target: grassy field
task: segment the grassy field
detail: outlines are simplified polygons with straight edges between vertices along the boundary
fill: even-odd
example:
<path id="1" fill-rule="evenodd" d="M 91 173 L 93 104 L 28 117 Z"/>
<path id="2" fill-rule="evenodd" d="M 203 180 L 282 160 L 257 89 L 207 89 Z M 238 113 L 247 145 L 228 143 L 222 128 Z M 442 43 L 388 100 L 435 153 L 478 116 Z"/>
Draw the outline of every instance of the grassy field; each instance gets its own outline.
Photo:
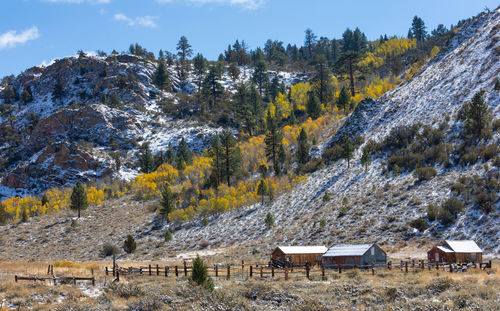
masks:
<path id="1" fill-rule="evenodd" d="M 84 262 L 80 263 L 54 262 L 54 274 L 58 276 L 92 276 L 92 269 L 97 282 L 95 288 L 88 282 L 81 282 L 76 285 L 66 284 L 55 286 L 48 282 L 14 281 L 14 275 L 47 275 L 48 262 L 21 263 L 17 262 L 2 262 L 0 266 L 0 298 L 2 310 L 194 310 L 415 310 L 500 310 L 500 277 L 497 269 L 498 263 L 493 263 L 493 268 L 486 271 L 471 269 L 463 273 L 451 273 L 444 271 L 411 269 L 408 273 L 397 270 L 377 270 L 373 276 L 370 271 L 347 270 L 340 274 L 333 270 L 326 270 L 327 280 L 322 280 L 320 269 L 311 270 L 311 280 L 306 280 L 303 271 L 290 273 L 289 280 L 285 282 L 283 272 L 277 273 L 273 280 L 268 274 L 262 280 L 257 270 L 250 279 L 247 267 L 242 274 L 241 267 L 234 266 L 229 282 L 224 276 L 214 279 L 216 289 L 212 292 L 190 283 L 179 268 L 180 276 L 176 279 L 171 272 L 169 276 L 120 276 L 120 283 L 112 283 L 113 277 L 104 275 L 104 268 L 110 262 Z M 126 262 L 120 266 L 139 266 L 138 262 Z M 182 262 L 168 263 L 182 266 Z"/>

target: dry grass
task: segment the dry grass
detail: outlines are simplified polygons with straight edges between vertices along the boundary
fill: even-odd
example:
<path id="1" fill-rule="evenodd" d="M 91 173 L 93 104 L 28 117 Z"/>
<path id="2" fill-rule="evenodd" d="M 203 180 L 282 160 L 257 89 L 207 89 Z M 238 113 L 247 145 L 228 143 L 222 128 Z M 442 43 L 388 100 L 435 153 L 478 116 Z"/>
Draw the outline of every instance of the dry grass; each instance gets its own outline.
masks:
<path id="1" fill-rule="evenodd" d="M 12 271 L 46 273 L 46 263 L 0 263 L 0 298 L 5 300 L 3 307 L 39 310 L 227 310 L 375 310 L 408 309 L 417 310 L 440 309 L 457 310 L 464 308 L 480 310 L 499 310 L 500 295 L 496 289 L 500 288 L 500 276 L 496 270 L 498 263 L 494 263 L 494 269 L 487 271 L 472 269 L 464 273 L 451 273 L 442 271 L 428 270 L 405 273 L 398 270 L 380 270 L 373 277 L 370 271 L 349 270 L 341 274 L 332 270 L 326 270 L 327 280 L 322 282 L 319 269 L 312 269 L 311 280 L 306 281 L 303 272 L 290 273 L 289 281 L 284 281 L 284 275 L 279 273 L 273 281 L 268 274 L 262 280 L 256 272 L 253 279 L 248 278 L 248 269 L 242 274 L 240 268 L 235 266 L 230 282 L 223 277 L 215 280 L 216 290 L 211 293 L 199 287 L 189 284 L 185 277 L 130 276 L 122 277 L 119 284 L 110 285 L 110 276 L 106 280 L 102 270 L 96 270 L 97 284 L 95 288 L 84 284 L 74 285 L 54 285 L 25 282 L 14 283 L 12 278 L 4 276 Z M 103 263 L 89 263 L 80 263 L 76 266 L 54 268 L 55 274 L 77 275 L 88 271 L 87 267 L 103 268 Z M 137 265 L 137 261 L 126 264 Z M 91 294 L 91 290 L 96 291 L 96 295 Z"/>

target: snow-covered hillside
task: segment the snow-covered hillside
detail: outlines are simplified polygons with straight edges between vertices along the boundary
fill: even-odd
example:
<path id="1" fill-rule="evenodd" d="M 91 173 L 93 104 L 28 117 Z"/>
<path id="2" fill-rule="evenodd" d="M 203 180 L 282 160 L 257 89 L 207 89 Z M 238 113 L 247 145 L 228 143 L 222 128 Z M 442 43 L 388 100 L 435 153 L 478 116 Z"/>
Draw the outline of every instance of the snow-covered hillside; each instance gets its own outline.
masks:
<path id="1" fill-rule="evenodd" d="M 11 105 L 5 105 L 4 100 L 0 98 L 0 104 L 4 108 L 12 108 L 11 117 L 6 113 L 0 114 L 0 122 L 2 133 L 0 140 L 0 156 L 5 160 L 2 177 L 0 181 L 0 200 L 8 196 L 36 193 L 48 188 L 74 184 L 78 180 L 88 181 L 108 177 L 124 179 L 132 179 L 138 172 L 136 162 L 139 149 L 143 143 L 148 142 L 153 153 L 164 152 L 170 142 L 175 148 L 183 137 L 191 148 L 199 153 L 207 147 L 210 137 L 221 129 L 194 122 L 175 118 L 163 112 L 160 101 L 167 100 L 175 105 L 181 105 L 178 99 L 178 92 L 189 92 L 196 89 L 192 72 L 188 76 L 187 81 L 181 91 L 176 66 L 168 67 L 173 92 L 164 92 L 155 87 L 152 80 L 157 64 L 134 55 L 118 54 L 105 57 L 83 54 L 56 60 L 46 67 L 33 67 L 15 77 L 6 77 L 0 87 L 0 94 L 9 86 L 18 96 Z M 254 69 L 250 67 L 241 67 L 241 76 L 234 82 L 226 71 L 220 82 L 228 92 L 232 92 L 236 83 L 250 80 Z M 278 72 L 268 72 L 272 78 L 277 74 L 280 81 L 287 86 L 307 80 L 307 75 L 298 73 Z M 123 104 L 123 108 L 103 104 L 103 96 L 109 97 L 115 93 Z M 24 104 L 19 95 L 26 89 L 30 90 L 33 100 Z M 116 170 L 111 152 L 118 153 L 123 164 L 120 170 Z M 61 97 L 54 96 L 57 85 L 61 87 Z"/>
<path id="2" fill-rule="evenodd" d="M 175 234 L 174 249 L 182 249 L 187 246 L 196 249 L 207 242 L 214 247 L 225 247 L 235 245 L 247 245 L 250 249 L 262 244 L 254 241 L 265 241 L 265 245 L 288 244 L 326 244 L 352 242 L 378 242 L 385 245 L 403 246 L 411 238 L 414 243 L 426 244 L 442 238 L 474 239 L 490 254 L 500 252 L 500 232 L 499 201 L 491 214 L 485 215 L 469 205 L 454 226 L 444 227 L 436 223 L 423 233 L 419 233 L 408 225 L 409 221 L 425 215 L 428 203 L 439 205 L 450 195 L 450 185 L 457 181 L 460 176 L 482 175 L 499 171 L 492 165 L 477 164 L 467 167 L 438 168 L 438 176 L 427 182 L 419 183 L 412 174 L 407 173 L 394 177 L 381 174 L 385 165 L 380 159 L 375 160 L 366 173 L 360 162 L 361 147 L 355 155 L 354 165 L 349 169 L 344 161 L 340 161 L 310 175 L 307 181 L 289 193 L 281 196 L 271 203 L 254 205 L 228 214 L 212 218 L 206 228 L 198 224 L 178 228 Z M 462 27 L 447 49 L 426 65 L 411 79 L 376 101 L 368 100 L 360 105 L 339 131 L 363 135 L 367 142 L 370 138 L 381 142 L 395 126 L 410 125 L 419 122 L 436 127 L 442 122 L 448 122 L 451 129 L 456 131 L 462 124 L 453 117 L 460 106 L 480 90 L 484 90 L 487 103 L 491 106 L 495 119 L 500 116 L 499 104 L 500 100 L 499 93 L 493 89 L 500 72 L 500 11 L 495 11 L 478 17 Z M 263 220 L 269 211 L 276 218 L 276 226 L 268 231 Z M 325 191 L 334 198 L 328 202 L 322 200 Z M 498 145 L 500 137 L 497 132 L 492 140 Z M 326 227 L 320 228 L 319 223 L 321 219 L 326 220 Z"/>

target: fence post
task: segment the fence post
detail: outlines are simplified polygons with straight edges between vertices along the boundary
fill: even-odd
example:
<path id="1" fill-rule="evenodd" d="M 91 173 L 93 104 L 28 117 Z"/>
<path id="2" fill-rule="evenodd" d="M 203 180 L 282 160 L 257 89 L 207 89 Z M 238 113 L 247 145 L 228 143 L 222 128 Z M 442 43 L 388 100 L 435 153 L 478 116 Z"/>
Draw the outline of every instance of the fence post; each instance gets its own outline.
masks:
<path id="1" fill-rule="evenodd" d="M 342 273 L 342 266 L 343 265 L 339 264 L 338 269 L 339 274 Z"/>
<path id="2" fill-rule="evenodd" d="M 18 277 L 19 276 L 15 275 L 15 280 L 16 284 L 18 281 Z"/>
<path id="3" fill-rule="evenodd" d="M 405 262 L 405 272 L 408 273 L 408 262 Z"/>
<path id="4" fill-rule="evenodd" d="M 326 279 L 325 272 L 325 268 L 323 264 L 321 264 L 322 279 L 324 282 Z"/>
<path id="5" fill-rule="evenodd" d="M 452 263 L 450 263 L 449 266 L 449 272 L 452 273 L 453 272 Z"/>
<path id="6" fill-rule="evenodd" d="M 157 263 L 156 266 L 156 274 L 159 275 L 159 267 Z"/>
<path id="7" fill-rule="evenodd" d="M 92 286 L 96 287 L 95 286 L 95 279 L 96 278 L 92 277 Z"/>
<path id="8" fill-rule="evenodd" d="M 275 275 L 274 266 L 271 267 L 271 273 L 273 279 Z"/>
<path id="9" fill-rule="evenodd" d="M 404 264 L 402 260 L 400 262 L 400 271 L 403 271 L 404 267 Z"/>
<path id="10" fill-rule="evenodd" d="M 228 264 L 227 267 L 227 280 L 230 280 L 230 264 Z"/>
<path id="11" fill-rule="evenodd" d="M 263 278 L 263 266 L 261 266 L 260 269 L 260 277 Z"/>
<path id="12" fill-rule="evenodd" d="M 94 276 L 94 268 L 91 268 L 91 275 Z"/>
<path id="13" fill-rule="evenodd" d="M 415 266 L 415 261 L 416 260 L 412 259 L 412 268 L 416 267 Z"/>
<path id="14" fill-rule="evenodd" d="M 251 264 L 249 268 L 250 270 L 249 269 L 250 273 L 249 271 L 249 277 L 252 278 L 253 274 L 253 267 Z"/>
<path id="15" fill-rule="evenodd" d="M 288 267 L 285 267 L 285 281 L 289 280 L 288 279 Z"/>
<path id="16" fill-rule="evenodd" d="M 306 263 L 306 278 L 309 279 L 310 279 L 310 270 L 309 263 Z"/>
<path id="17" fill-rule="evenodd" d="M 149 275 L 151 276 L 152 274 L 152 269 L 150 263 L 148 266 Z"/>
<path id="18" fill-rule="evenodd" d="M 50 274 L 50 269 L 51 265 L 49 263 L 48 268 L 47 274 Z"/>
<path id="19" fill-rule="evenodd" d="M 108 267 L 105 267 L 105 274 L 108 275 Z"/>
<path id="20" fill-rule="evenodd" d="M 168 268 L 169 270 L 168 266 L 165 266 L 164 269 L 165 269 L 164 274 L 165 272 L 165 277 L 168 277 Z"/>
<path id="21" fill-rule="evenodd" d="M 215 268 L 215 275 L 217 279 L 218 276 L 218 266 L 216 263 Z"/>
<path id="22" fill-rule="evenodd" d="M 178 267 L 176 264 L 175 269 L 175 274 L 177 278 L 178 276 Z"/>
<path id="23" fill-rule="evenodd" d="M 242 275 L 244 272 L 244 260 L 241 261 L 242 267 Z"/>
<path id="24" fill-rule="evenodd" d="M 439 270 L 439 262 L 437 261 L 435 261 L 436 270 Z"/>
<path id="25" fill-rule="evenodd" d="M 492 262 L 493 261 L 489 260 L 488 265 L 491 270 L 492 267 Z"/>
<path id="26" fill-rule="evenodd" d="M 143 270 L 141 266 L 139 269 L 140 276 L 141 275 L 143 274 Z"/>
<path id="27" fill-rule="evenodd" d="M 187 278 L 187 267 L 186 260 L 184 260 L 184 274 Z"/>
<path id="28" fill-rule="evenodd" d="M 116 281 L 119 282 L 120 282 L 120 276 L 118 270 L 116 273 Z"/>
<path id="29" fill-rule="evenodd" d="M 375 275 L 374 265 L 373 262 L 371 266 L 372 274 L 373 275 Z"/>

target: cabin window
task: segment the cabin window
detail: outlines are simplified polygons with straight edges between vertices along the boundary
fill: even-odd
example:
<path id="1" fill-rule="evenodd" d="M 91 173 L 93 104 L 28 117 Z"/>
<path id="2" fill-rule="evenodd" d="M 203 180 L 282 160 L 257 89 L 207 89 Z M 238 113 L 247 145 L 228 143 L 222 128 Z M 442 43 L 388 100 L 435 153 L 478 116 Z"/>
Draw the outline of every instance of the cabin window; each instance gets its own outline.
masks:
<path id="1" fill-rule="evenodd" d="M 435 253 L 435 261 L 438 261 L 439 263 L 439 253 Z"/>
<path id="2" fill-rule="evenodd" d="M 371 249 L 371 256 L 374 256 L 375 254 L 375 249 L 373 246 Z"/>

